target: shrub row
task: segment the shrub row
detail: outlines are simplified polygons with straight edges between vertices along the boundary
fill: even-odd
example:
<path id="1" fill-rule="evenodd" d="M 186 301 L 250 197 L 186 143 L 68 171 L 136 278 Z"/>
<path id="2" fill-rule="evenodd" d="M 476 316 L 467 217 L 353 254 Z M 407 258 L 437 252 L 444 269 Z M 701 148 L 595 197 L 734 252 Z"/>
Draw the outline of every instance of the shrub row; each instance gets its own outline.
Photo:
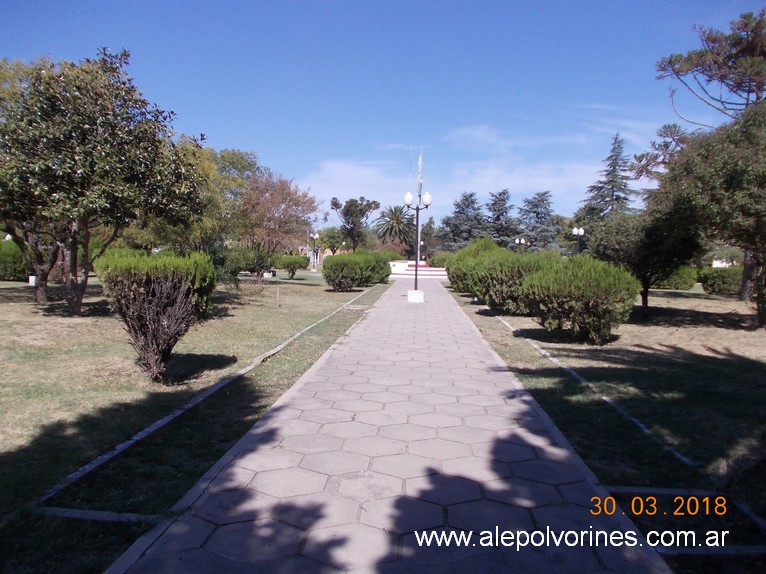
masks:
<path id="1" fill-rule="evenodd" d="M 196 316 L 206 313 L 210 309 L 212 292 L 215 286 L 215 270 L 208 256 L 196 253 L 186 257 L 177 256 L 169 253 L 148 256 L 141 252 L 122 250 L 111 250 L 95 262 L 95 269 L 113 306 L 124 322 L 132 343 L 138 354 L 138 364 L 155 383 L 164 381 L 166 366 L 175 345 L 187 331 Z"/>
<path id="2" fill-rule="evenodd" d="M 307 256 L 303 256 L 281 255 L 283 256 L 276 257 L 273 263 L 274 267 L 287 271 L 289 280 L 295 277 L 297 270 L 307 269 L 311 259 Z"/>
<path id="3" fill-rule="evenodd" d="M 349 291 L 355 287 L 387 282 L 391 271 L 387 256 L 376 253 L 354 253 L 350 254 L 336 255 L 325 258 L 322 269 L 324 278 L 328 285 L 335 291 Z"/>
<path id="4" fill-rule="evenodd" d="M 451 257 L 448 262 L 448 276 L 455 290 L 473 294 L 497 312 L 534 315 L 546 330 L 569 330 L 576 336 L 597 344 L 604 344 L 610 339 L 612 330 L 628 318 L 640 289 L 638 281 L 629 273 L 613 265 L 582 255 L 565 259 L 554 253 L 519 253 L 502 249 L 484 239 L 471 244 Z"/>
<path id="5" fill-rule="evenodd" d="M 730 267 L 720 267 L 716 268 L 708 267 L 701 269 L 698 277 L 706 293 L 721 295 L 738 295 L 740 291 L 743 270 L 743 266 L 732 266 Z"/>
<path id="6" fill-rule="evenodd" d="M 26 281 L 30 273 L 28 267 L 24 261 L 19 247 L 12 240 L 2 240 L 0 243 L 0 280 L 5 281 Z"/>
<path id="7" fill-rule="evenodd" d="M 697 281 L 698 272 L 696 268 L 689 265 L 682 265 L 677 269 L 667 278 L 652 285 L 652 288 L 676 290 L 688 290 L 692 288 Z"/>

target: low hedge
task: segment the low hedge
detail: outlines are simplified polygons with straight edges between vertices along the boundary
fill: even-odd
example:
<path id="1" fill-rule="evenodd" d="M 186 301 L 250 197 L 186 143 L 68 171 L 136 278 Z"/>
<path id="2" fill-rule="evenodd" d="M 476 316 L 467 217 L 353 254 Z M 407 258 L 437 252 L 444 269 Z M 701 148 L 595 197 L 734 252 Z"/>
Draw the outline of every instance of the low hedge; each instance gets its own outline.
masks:
<path id="1" fill-rule="evenodd" d="M 491 252 L 502 250 L 491 238 L 485 237 L 472 242 L 452 255 L 446 262 L 446 271 L 452 288 L 456 291 L 464 293 L 468 293 L 472 292 L 469 280 L 471 274 L 475 268 L 475 262 L 474 260 Z"/>
<path id="2" fill-rule="evenodd" d="M 440 252 L 431 256 L 428 261 L 430 266 L 433 267 L 444 268 L 452 255 L 451 253 L 447 252 Z"/>
<path id="3" fill-rule="evenodd" d="M 699 278 L 706 293 L 721 295 L 738 295 L 740 292 L 743 269 L 743 266 L 732 266 L 728 267 L 707 267 L 702 269 L 699 274 Z"/>
<path id="4" fill-rule="evenodd" d="M 155 383 L 164 381 L 166 366 L 175 345 L 188 330 L 195 316 L 207 311 L 211 308 L 210 298 L 215 285 L 215 270 L 208 256 L 196 253 L 186 257 L 176 256 L 169 253 L 147 256 L 139 252 L 129 253 L 113 250 L 95 261 L 95 269 L 113 306 L 124 322 L 132 343 L 138 354 L 138 364 Z"/>
<path id="5" fill-rule="evenodd" d="M 289 280 L 294 278 L 298 270 L 308 269 L 310 261 L 309 256 L 284 255 L 277 257 L 274 261 L 274 267 L 287 271 Z"/>
<path id="6" fill-rule="evenodd" d="M 473 265 L 468 268 L 469 277 L 468 281 L 473 293 L 487 305 L 496 312 L 522 315 L 530 313 L 523 303 L 521 297 L 521 288 L 524 281 L 527 276 L 559 262 L 561 258 L 559 254 L 551 252 L 521 253 L 505 250 L 491 252 L 475 260 Z"/>
<path id="7" fill-rule="evenodd" d="M 628 272 L 608 263 L 596 260 L 588 256 L 578 255 L 547 266 L 525 278 L 521 288 L 521 303 L 534 314 L 546 330 L 570 330 L 575 336 L 596 344 L 604 344 L 610 340 L 613 329 L 628 319 L 640 289 L 640 283 Z"/>
<path id="8" fill-rule="evenodd" d="M 677 269 L 668 277 L 663 280 L 655 282 L 651 287 L 658 289 L 681 290 L 688 290 L 692 288 L 697 281 L 698 272 L 696 268 L 689 265 L 682 265 Z"/>
<path id="9" fill-rule="evenodd" d="M 328 285 L 335 291 L 349 291 L 355 287 L 387 282 L 391 271 L 388 259 L 383 255 L 375 253 L 355 253 L 351 254 L 336 255 L 325 258 L 322 268 L 323 276 Z"/>
<path id="10" fill-rule="evenodd" d="M 2 240 L 0 243 L 0 280 L 5 281 L 22 281 L 26 282 L 30 273 L 26 263 L 23 259 L 21 251 L 17 245 L 12 240 Z"/>

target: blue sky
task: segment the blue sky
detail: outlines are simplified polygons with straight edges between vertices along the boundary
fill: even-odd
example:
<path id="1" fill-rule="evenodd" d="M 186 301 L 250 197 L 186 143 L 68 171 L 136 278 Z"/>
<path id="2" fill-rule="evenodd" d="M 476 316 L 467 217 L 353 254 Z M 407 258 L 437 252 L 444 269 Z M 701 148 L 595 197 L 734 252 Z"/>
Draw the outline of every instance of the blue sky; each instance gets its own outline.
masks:
<path id="1" fill-rule="evenodd" d="M 418 150 L 423 147 L 423 187 L 434 196 L 430 214 L 440 221 L 463 191 L 474 191 L 485 202 L 491 193 L 508 188 L 515 205 L 538 191 L 551 190 L 556 212 L 570 216 L 584 197 L 587 186 L 597 180 L 615 133 L 620 131 L 630 155 L 644 151 L 662 123 L 679 122 L 668 99 L 668 82 L 656 80 L 655 62 L 666 55 L 699 47 L 693 23 L 724 29 L 744 11 L 757 12 L 763 5 L 737 0 L 548 1 L 544 0 L 404 1 L 130 1 L 2 0 L 0 7 L 0 57 L 29 61 L 40 55 L 75 61 L 94 56 L 100 46 L 132 51 L 130 73 L 148 100 L 177 113 L 173 126 L 178 133 L 207 134 L 207 146 L 256 152 L 261 162 L 322 199 L 326 210 L 333 195 L 343 200 L 362 195 L 386 205 L 400 204 L 404 192 L 415 189 Z M 693 118 L 717 125 L 725 119 L 680 93 L 679 106 Z"/>

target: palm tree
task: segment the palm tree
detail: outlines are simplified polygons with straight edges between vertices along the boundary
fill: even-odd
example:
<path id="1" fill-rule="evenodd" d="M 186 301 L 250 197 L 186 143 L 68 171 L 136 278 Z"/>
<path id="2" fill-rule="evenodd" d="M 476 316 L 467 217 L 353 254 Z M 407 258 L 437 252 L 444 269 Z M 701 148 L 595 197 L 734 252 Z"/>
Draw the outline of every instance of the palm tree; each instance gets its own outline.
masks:
<path id="1" fill-rule="evenodd" d="M 405 245 L 410 246 L 413 244 L 415 236 L 415 227 L 413 215 L 406 212 L 404 206 L 390 206 L 383 209 L 373 228 L 375 234 L 382 242 L 393 242 L 397 241 Z"/>

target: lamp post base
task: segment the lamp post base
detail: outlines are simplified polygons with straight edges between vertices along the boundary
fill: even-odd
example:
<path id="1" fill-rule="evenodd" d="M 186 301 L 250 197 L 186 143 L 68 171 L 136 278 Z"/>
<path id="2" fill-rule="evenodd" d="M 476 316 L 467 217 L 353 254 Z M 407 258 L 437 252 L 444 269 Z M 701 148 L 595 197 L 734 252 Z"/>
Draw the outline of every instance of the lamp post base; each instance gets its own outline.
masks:
<path id="1" fill-rule="evenodd" d="M 408 303 L 424 303 L 424 292 L 421 290 L 408 290 Z"/>

